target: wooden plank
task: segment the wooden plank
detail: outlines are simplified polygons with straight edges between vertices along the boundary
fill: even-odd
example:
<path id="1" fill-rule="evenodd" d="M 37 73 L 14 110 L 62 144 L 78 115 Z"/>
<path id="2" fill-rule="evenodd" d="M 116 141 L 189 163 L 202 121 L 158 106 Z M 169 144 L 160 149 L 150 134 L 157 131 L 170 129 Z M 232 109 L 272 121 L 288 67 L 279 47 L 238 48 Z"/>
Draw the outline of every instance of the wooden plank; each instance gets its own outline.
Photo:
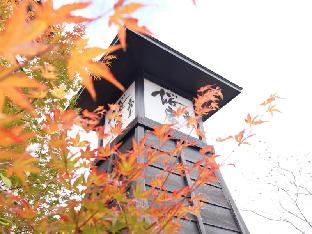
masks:
<path id="1" fill-rule="evenodd" d="M 196 147 L 188 147 L 183 150 L 184 154 L 185 160 L 195 163 L 200 160 L 202 160 L 204 156 L 201 154 L 199 152 L 200 149 Z"/>
<path id="2" fill-rule="evenodd" d="M 190 136 L 173 128 L 172 129 L 171 133 L 172 139 L 185 140 L 193 142 L 193 144 L 199 147 L 203 147 L 207 146 L 203 141 L 196 138 Z M 161 125 L 161 123 L 159 123 L 151 119 L 145 117 L 143 118 L 138 118 L 138 122 L 139 124 L 144 126 L 147 128 L 152 129 Z"/>
<path id="3" fill-rule="evenodd" d="M 200 233 L 198 228 L 196 222 L 192 221 L 188 221 L 188 220 L 181 219 L 180 221 L 181 227 L 181 233 L 184 234 L 193 234 Z"/>
<path id="4" fill-rule="evenodd" d="M 119 148 L 120 153 L 121 152 L 125 152 L 128 151 L 132 149 L 132 140 L 134 137 L 134 131 L 130 131 L 123 139 L 121 139 L 122 144 Z"/>
<path id="5" fill-rule="evenodd" d="M 167 152 L 169 152 L 175 149 L 176 145 L 174 140 L 169 140 L 164 143 L 160 143 L 159 139 L 154 135 L 152 134 L 153 133 L 149 131 L 145 133 L 148 135 L 145 145 L 149 145 L 156 149 Z"/>
<path id="6" fill-rule="evenodd" d="M 206 202 L 220 206 L 230 209 L 231 207 L 227 201 L 223 193 L 222 189 L 209 185 L 205 184 L 196 190 L 197 194 L 199 193 L 204 195 L 206 198 L 205 202 Z"/>
<path id="7" fill-rule="evenodd" d="M 224 195 L 223 194 L 222 189 L 212 186 L 208 185 L 204 185 L 196 190 L 196 192 L 198 192 L 202 194 L 207 197 L 207 201 L 206 199 L 205 202 L 228 208 L 230 208 L 230 206 L 227 201 Z M 183 176 L 180 176 L 176 174 L 171 174 L 168 179 L 168 180 L 165 185 L 166 189 L 168 189 L 171 193 L 175 190 L 180 189 L 185 186 L 186 186 Z M 146 181 L 145 181 L 147 185 L 151 185 L 151 182 L 153 178 L 163 172 L 161 169 L 153 167 L 154 166 L 150 166 L 145 170 L 146 176 Z"/>
<path id="8" fill-rule="evenodd" d="M 180 176 L 175 174 L 170 174 L 170 175 L 166 183 L 165 182 L 165 187 L 170 191 L 178 190 L 186 186 L 184 179 Z M 159 175 L 164 172 L 160 169 L 149 166 L 148 166 L 145 171 L 146 175 L 146 181 L 145 179 L 146 184 L 151 185 L 151 182 L 155 176 Z"/>
<path id="9" fill-rule="evenodd" d="M 162 206 L 167 206 L 165 207 L 171 206 L 175 206 L 173 205 L 177 204 L 178 200 L 173 200 L 171 201 L 161 202 Z M 148 198 L 147 197 L 148 203 L 148 205 L 151 206 L 153 205 L 154 207 L 161 208 L 158 203 L 154 202 L 153 204 L 154 199 Z M 183 204 L 189 206 L 191 205 L 189 198 L 184 199 L 182 198 L 181 197 L 180 201 L 182 200 Z M 191 220 L 196 221 L 196 217 L 195 216 L 191 214 L 187 214 L 188 219 Z M 150 190 L 152 187 L 150 185 L 146 185 L 146 190 Z M 157 190 L 159 191 L 160 190 L 156 189 Z M 172 193 L 170 192 L 169 192 L 167 193 Z"/>
<path id="10" fill-rule="evenodd" d="M 159 141 L 154 135 L 150 135 L 146 141 L 146 145 L 150 145 L 151 146 L 155 149 L 165 152 L 169 152 L 173 150 L 176 146 L 174 140 L 170 140 L 165 143 L 166 144 L 160 145 Z M 197 161 L 202 159 L 203 157 L 200 153 L 195 151 L 197 148 L 192 147 L 188 147 L 183 150 L 183 154 L 186 161 L 186 165 L 190 167 Z M 160 160 L 152 164 L 160 168 L 164 168 L 163 164 L 160 158 Z M 198 175 L 198 173 L 195 169 L 191 174 L 191 179 L 196 179 Z M 218 181 L 209 183 L 218 187 L 221 187 Z M 172 163 L 176 159 L 176 157 L 171 160 Z"/>
<path id="11" fill-rule="evenodd" d="M 234 216 L 233 211 L 231 210 L 216 206 L 208 204 L 204 204 L 201 210 L 201 215 L 205 224 L 209 224 L 215 226 L 239 232 L 240 230 L 237 225 Z"/>
<path id="12" fill-rule="evenodd" d="M 209 225 L 205 224 L 204 225 L 205 229 L 207 233 L 212 234 L 237 234 L 241 232 L 238 232 L 230 230 L 224 229 Z"/>
<path id="13" fill-rule="evenodd" d="M 156 167 L 164 169 L 176 164 L 180 162 L 179 161 L 177 157 L 176 156 L 172 156 L 169 161 L 165 163 L 164 160 L 164 159 L 168 159 L 169 156 L 168 155 L 164 155 L 162 156 L 157 160 L 152 162 L 151 165 L 155 166 Z"/>
<path id="14" fill-rule="evenodd" d="M 217 175 L 216 177 L 216 181 L 211 181 L 209 182 L 208 180 L 207 184 L 220 188 L 221 188 L 221 186 L 219 182 Z M 193 170 L 191 173 L 191 178 L 192 180 L 196 180 L 198 178 L 199 174 L 198 169 L 197 170 Z M 191 168 L 194 164 L 194 163 L 187 161 L 186 162 L 186 166 L 187 164 L 188 168 Z M 205 169 L 208 170 L 210 169 Z"/>

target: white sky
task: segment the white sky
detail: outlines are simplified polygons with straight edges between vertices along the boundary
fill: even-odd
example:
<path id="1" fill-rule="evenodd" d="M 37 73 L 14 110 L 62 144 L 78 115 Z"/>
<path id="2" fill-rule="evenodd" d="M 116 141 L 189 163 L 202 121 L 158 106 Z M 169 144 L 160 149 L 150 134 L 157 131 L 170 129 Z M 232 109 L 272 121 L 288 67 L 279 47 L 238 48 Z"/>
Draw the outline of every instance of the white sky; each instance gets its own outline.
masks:
<path id="1" fill-rule="evenodd" d="M 285 163 L 291 155 L 295 156 L 292 165 L 305 154 L 311 152 L 310 147 L 312 127 L 311 123 L 312 117 L 310 101 L 312 100 L 311 87 L 312 68 L 311 64 L 312 50 L 312 35 L 311 31 L 312 15 L 312 1 L 305 0 L 198 0 L 197 7 L 193 6 L 191 0 L 144 0 L 149 5 L 137 15 L 141 20 L 154 34 L 158 39 L 233 82 L 244 88 L 243 93 L 206 122 L 205 127 L 209 143 L 218 136 L 225 136 L 235 133 L 243 127 L 243 120 L 248 112 L 252 113 L 258 108 L 258 104 L 271 94 L 276 92 L 285 99 L 279 101 L 278 107 L 284 113 L 274 116 L 272 123 L 267 123 L 256 131 L 257 135 L 253 142 L 253 146 L 248 146 L 238 149 L 231 155 L 230 162 L 234 162 L 237 167 L 227 167 L 222 170 L 226 181 L 239 208 L 250 209 L 259 209 L 274 213 L 276 209 L 275 195 L 256 179 L 263 178 L 270 165 L 266 160 L 269 151 L 274 160 L 280 160 Z M 294 230 L 285 224 L 268 222 L 256 216 L 243 212 L 243 217 L 251 233 L 294 233 Z M 114 37 L 116 31 L 109 31 L 105 19 L 91 25 L 88 30 L 88 34 L 91 38 L 89 44 L 105 46 L 109 44 Z M 96 0 L 96 6 L 85 13 L 91 16 L 101 14 L 111 7 L 113 1 Z M 217 151 L 226 156 L 232 150 L 231 145 L 217 145 Z M 67 1 L 57 0 L 62 4 Z"/>

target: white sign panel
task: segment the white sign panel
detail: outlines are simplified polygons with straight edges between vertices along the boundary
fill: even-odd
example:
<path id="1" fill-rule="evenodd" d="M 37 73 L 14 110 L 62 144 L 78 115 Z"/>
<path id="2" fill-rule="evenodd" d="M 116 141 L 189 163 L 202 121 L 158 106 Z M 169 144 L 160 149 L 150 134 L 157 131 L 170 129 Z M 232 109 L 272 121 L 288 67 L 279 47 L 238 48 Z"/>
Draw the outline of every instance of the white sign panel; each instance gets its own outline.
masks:
<path id="1" fill-rule="evenodd" d="M 117 101 L 116 104 L 118 104 L 120 108 L 119 112 L 121 116 L 122 129 L 125 129 L 130 123 L 132 121 L 135 119 L 135 82 L 133 82 L 130 86 Z M 109 133 L 110 131 L 111 126 L 115 126 L 116 125 L 116 121 L 109 121 L 108 115 L 112 113 L 108 113 L 105 117 L 105 133 Z M 118 136 L 114 135 L 116 136 L 111 136 L 106 139 L 103 143 L 104 145 L 116 138 Z"/>
<path id="2" fill-rule="evenodd" d="M 172 127 L 188 135 L 198 138 L 198 137 L 195 131 L 192 127 L 187 127 L 187 119 L 190 117 L 195 117 L 193 103 L 189 100 L 178 95 L 173 92 L 158 85 L 146 79 L 144 81 L 144 95 L 145 115 L 146 117 L 162 124 L 169 123 L 176 124 Z M 174 115 L 174 111 L 175 111 L 180 107 L 187 107 L 186 111 L 183 115 L 178 118 Z"/>

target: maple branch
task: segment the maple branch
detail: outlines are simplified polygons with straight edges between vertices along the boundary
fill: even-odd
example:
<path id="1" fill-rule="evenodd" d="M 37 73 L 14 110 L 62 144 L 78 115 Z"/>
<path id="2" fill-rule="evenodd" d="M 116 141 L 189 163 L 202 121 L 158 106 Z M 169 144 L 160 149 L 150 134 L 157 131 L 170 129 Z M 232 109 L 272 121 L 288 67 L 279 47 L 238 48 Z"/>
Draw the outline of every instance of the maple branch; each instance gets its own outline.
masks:
<path id="1" fill-rule="evenodd" d="M 272 221 L 281 222 L 285 222 L 289 224 L 298 231 L 303 234 L 307 233 L 306 232 L 302 230 L 292 222 L 289 220 L 281 217 L 277 218 L 275 218 L 269 217 L 263 214 L 261 214 L 258 212 L 252 210 L 244 209 L 240 209 L 243 211 L 249 212 L 254 214 L 265 219 Z"/>

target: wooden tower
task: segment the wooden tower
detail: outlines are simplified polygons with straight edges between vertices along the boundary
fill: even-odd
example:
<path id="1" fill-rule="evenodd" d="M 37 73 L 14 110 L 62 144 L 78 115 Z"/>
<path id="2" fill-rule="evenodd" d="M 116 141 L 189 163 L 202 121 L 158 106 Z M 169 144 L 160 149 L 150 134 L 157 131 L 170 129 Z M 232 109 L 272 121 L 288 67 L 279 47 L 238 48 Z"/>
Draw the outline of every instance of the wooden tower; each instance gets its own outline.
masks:
<path id="1" fill-rule="evenodd" d="M 141 35 L 127 29 L 127 51 L 116 51 L 117 59 L 112 62 L 111 69 L 115 77 L 128 89 L 123 93 L 105 80 L 95 81 L 95 85 L 97 96 L 96 104 L 86 91 L 82 91 L 78 99 L 78 106 L 84 109 L 94 110 L 98 105 L 104 105 L 112 103 L 119 103 L 122 107 L 122 125 L 128 129 L 123 134 L 114 139 L 113 144 L 122 141 L 121 151 L 131 149 L 131 139 L 134 138 L 138 141 L 143 138 L 146 131 L 169 120 L 172 106 L 192 106 L 193 98 L 199 88 L 208 84 L 218 85 L 222 90 L 224 97 L 219 106 L 224 106 L 240 93 L 241 88 L 229 81 L 155 39 L 150 37 Z M 244 223 L 220 173 L 218 173 L 219 181 L 213 184 L 206 184 L 201 190 L 210 200 L 205 203 L 199 215 L 182 222 L 182 233 L 201 233 L 226 234 L 249 233 Z M 201 139 L 194 134 L 190 135 L 196 146 L 185 148 L 180 156 L 182 163 L 191 164 L 199 159 L 199 148 L 206 145 L 205 139 Z M 192 180 L 192 176 L 185 177 L 174 173 L 167 184 L 167 188 L 174 190 L 181 186 L 189 185 Z M 144 183 L 146 187 L 150 186 L 148 178 L 163 171 L 162 165 L 151 165 L 145 170 L 146 176 Z M 189 134 L 189 129 L 185 127 L 174 131 L 174 139 L 185 139 Z M 170 140 L 161 150 L 171 151 L 175 145 L 175 140 Z M 150 137 L 147 144 L 156 146 L 156 138 Z M 97 165 L 102 168 L 107 166 L 107 162 L 98 162 Z M 188 115 L 194 115 L 194 109 L 188 109 Z M 208 116 L 204 116 L 202 122 L 207 120 Z M 113 43 L 117 43 L 117 38 Z"/>

